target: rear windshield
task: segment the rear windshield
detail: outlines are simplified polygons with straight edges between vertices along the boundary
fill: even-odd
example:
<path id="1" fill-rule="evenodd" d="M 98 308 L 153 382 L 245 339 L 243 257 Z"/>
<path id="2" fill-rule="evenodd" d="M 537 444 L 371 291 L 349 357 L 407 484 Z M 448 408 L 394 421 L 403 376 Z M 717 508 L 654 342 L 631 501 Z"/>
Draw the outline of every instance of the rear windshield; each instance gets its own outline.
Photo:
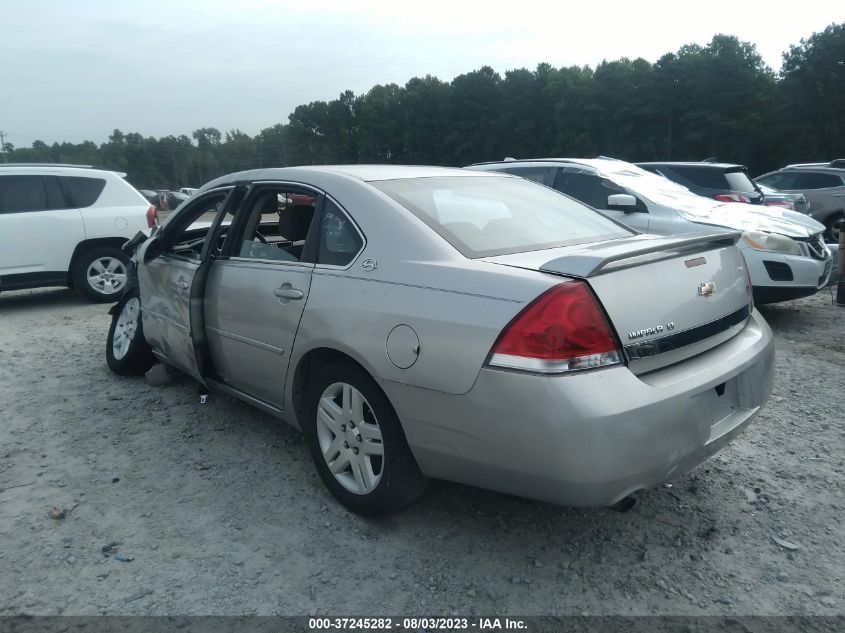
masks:
<path id="1" fill-rule="evenodd" d="M 520 178 L 464 177 L 444 177 L 391 180 L 371 183 L 417 216 L 465 256 L 473 258 L 529 251 L 629 236 L 632 232 L 597 212 L 558 192 Z"/>
<path id="2" fill-rule="evenodd" d="M 757 191 L 753 183 L 744 171 L 732 171 L 726 172 L 725 176 L 732 191 L 748 193 L 756 193 Z"/>

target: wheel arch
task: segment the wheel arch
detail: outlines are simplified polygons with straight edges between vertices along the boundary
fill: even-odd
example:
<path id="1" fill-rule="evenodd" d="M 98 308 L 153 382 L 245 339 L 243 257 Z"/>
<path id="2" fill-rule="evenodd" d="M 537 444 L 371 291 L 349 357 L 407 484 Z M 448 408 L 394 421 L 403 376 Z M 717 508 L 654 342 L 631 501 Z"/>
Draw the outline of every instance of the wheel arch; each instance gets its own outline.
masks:
<path id="1" fill-rule="evenodd" d="M 371 371 L 361 362 L 349 354 L 334 348 L 322 346 L 309 350 L 298 359 L 292 378 L 290 395 L 294 416 L 297 425 L 301 430 L 304 411 L 305 387 L 310 377 L 318 368 L 334 362 L 345 362 L 358 368 L 369 376 L 378 385 Z M 389 398 L 384 394 L 388 402 Z"/>
<path id="2" fill-rule="evenodd" d="M 93 249 L 101 247 L 113 247 L 119 249 L 126 243 L 127 239 L 123 237 L 107 237 L 103 238 L 93 238 L 84 240 L 78 243 L 74 250 L 70 260 L 67 273 L 68 277 L 68 282 L 71 287 L 74 287 L 73 275 L 73 271 L 79 258 L 85 253 Z"/>

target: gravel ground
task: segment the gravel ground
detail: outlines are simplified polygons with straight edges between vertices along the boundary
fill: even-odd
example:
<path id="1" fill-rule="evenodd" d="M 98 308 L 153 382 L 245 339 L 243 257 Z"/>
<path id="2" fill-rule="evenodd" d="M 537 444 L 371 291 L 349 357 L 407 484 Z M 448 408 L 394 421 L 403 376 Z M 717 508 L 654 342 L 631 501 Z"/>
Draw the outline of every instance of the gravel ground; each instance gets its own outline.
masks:
<path id="1" fill-rule="evenodd" d="M 843 486 L 843 387 L 845 383 L 845 309 L 832 306 L 829 293 L 763 309 L 777 336 L 777 379 L 770 404 L 748 431 L 720 454 L 671 484 L 642 494 L 632 512 L 564 508 L 436 481 L 421 499 L 402 514 L 374 521 L 350 515 L 329 496 L 318 479 L 300 433 L 220 393 L 200 406 L 195 386 L 185 378 L 154 388 L 143 379 L 119 378 L 106 369 L 103 350 L 109 323 L 106 306 L 89 305 L 70 290 L 37 290 L 0 294 L 0 396 L 5 414 L 0 429 L 0 614 L 435 614 L 842 614 L 845 610 L 845 534 Z M 65 511 L 63 519 L 48 516 L 52 507 Z"/>

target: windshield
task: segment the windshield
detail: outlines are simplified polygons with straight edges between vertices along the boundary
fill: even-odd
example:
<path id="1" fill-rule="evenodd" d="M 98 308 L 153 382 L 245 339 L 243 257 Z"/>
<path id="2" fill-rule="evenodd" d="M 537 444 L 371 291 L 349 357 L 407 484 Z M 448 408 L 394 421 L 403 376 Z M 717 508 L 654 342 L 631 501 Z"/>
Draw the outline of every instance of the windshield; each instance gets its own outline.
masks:
<path id="1" fill-rule="evenodd" d="M 472 258 L 536 250 L 630 236 L 633 232 L 573 199 L 535 183 L 512 177 L 444 177 L 390 180 L 371 183 L 417 216 L 465 256 Z"/>

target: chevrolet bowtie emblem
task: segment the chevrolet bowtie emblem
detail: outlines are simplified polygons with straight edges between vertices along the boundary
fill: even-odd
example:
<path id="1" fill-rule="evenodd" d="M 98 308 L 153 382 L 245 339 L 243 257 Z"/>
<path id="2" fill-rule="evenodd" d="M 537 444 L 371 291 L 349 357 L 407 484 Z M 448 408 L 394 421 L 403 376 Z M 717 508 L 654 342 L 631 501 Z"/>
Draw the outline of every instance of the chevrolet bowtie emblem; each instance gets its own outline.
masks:
<path id="1" fill-rule="evenodd" d="M 714 282 L 710 281 L 699 284 L 698 289 L 698 296 L 708 297 L 716 292 L 716 286 Z"/>

